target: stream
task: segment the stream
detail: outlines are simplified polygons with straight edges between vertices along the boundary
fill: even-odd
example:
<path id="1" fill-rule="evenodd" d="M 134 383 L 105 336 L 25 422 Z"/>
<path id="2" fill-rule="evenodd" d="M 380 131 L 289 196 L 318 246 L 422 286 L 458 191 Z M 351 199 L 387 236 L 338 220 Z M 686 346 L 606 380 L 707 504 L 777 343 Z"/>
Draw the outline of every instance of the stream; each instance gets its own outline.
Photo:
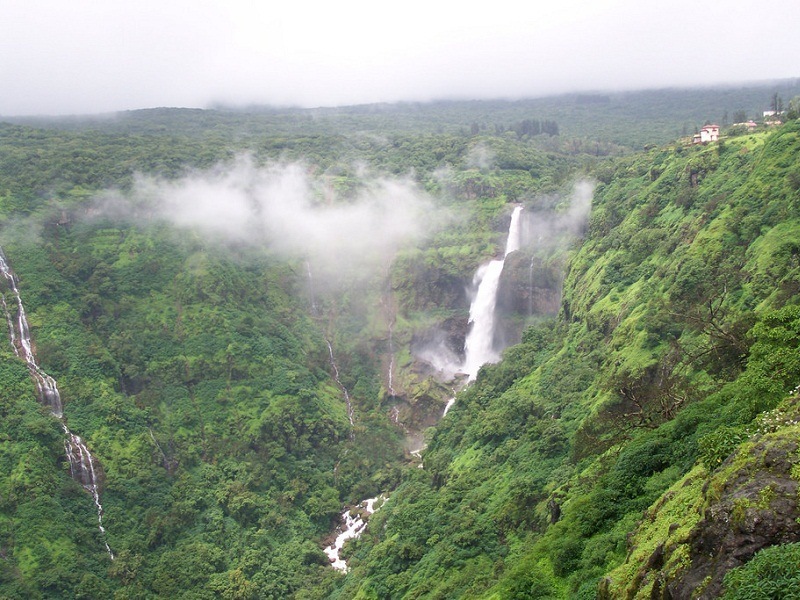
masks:
<path id="1" fill-rule="evenodd" d="M 324 549 L 325 554 L 328 556 L 333 568 L 346 573 L 348 568 L 345 560 L 340 557 L 340 553 L 346 541 L 360 536 L 367 524 L 369 516 L 373 514 L 377 509 L 374 505 L 379 502 L 382 504 L 386 499 L 382 494 L 380 496 L 362 501 L 358 506 L 353 509 L 345 510 L 342 514 L 343 525 L 339 534 L 331 545 Z"/>

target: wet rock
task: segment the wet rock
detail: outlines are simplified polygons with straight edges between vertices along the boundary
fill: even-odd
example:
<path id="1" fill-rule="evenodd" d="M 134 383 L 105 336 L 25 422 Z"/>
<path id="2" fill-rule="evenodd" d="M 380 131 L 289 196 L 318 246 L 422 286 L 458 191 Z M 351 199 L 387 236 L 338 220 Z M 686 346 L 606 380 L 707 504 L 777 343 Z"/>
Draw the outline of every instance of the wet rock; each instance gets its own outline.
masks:
<path id="1" fill-rule="evenodd" d="M 460 363 L 463 359 L 463 352 L 464 344 L 469 327 L 468 313 L 464 311 L 462 315 L 446 319 L 435 326 L 414 333 L 411 342 L 411 353 L 416 356 L 425 356 L 429 354 L 441 354 L 443 359 Z"/>

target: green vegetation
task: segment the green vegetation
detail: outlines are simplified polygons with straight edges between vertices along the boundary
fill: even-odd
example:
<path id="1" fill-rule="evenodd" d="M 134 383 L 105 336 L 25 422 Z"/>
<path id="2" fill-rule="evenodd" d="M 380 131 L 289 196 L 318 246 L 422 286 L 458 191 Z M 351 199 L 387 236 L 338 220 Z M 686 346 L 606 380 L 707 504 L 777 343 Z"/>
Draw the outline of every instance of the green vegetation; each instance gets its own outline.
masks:
<path id="1" fill-rule="evenodd" d="M 796 122 L 706 146 L 664 145 L 633 153 L 645 145 L 674 140 L 697 107 L 750 111 L 758 91 L 675 92 L 508 103 L 456 103 L 306 111 L 142 111 L 107 120 L 0 124 L 0 241 L 18 278 L 40 364 L 60 383 L 69 427 L 84 438 L 102 466 L 104 524 L 115 561 L 105 551 L 92 500 L 68 474 L 60 425 L 38 404 L 28 371 L 6 343 L 0 349 L 0 598 L 651 598 L 698 589 L 713 597 L 768 597 L 796 587 L 797 504 L 800 359 L 800 125 Z M 251 243 L 224 243 L 146 216 L 147 205 L 119 215 L 99 208 L 97 198 L 113 188 L 125 196 L 141 173 L 170 180 L 229 161 L 244 152 L 257 164 L 300 160 L 347 204 L 363 185 L 362 173 L 410 176 L 450 218 L 447 223 L 370 274 L 341 273 L 336 286 L 309 288 L 306 262 Z M 504 315 L 529 326 L 499 364 L 486 366 L 444 419 L 425 432 L 424 470 L 404 450 L 405 425 L 422 435 L 450 391 L 418 368 L 411 348 L 437 327 L 456 333 L 469 308 L 464 290 L 476 267 L 497 251 L 511 201 L 545 213 L 562 211 L 561 197 L 579 175 L 597 181 L 588 231 L 574 246 L 525 251 L 519 271 L 540 267 L 563 287 L 557 315 Z M 383 492 L 391 493 L 364 535 L 346 547 L 349 574 L 332 571 L 323 552 L 343 507 Z M 764 543 L 734 557 L 738 533 L 758 527 Z M 632 112 L 617 132 L 607 130 L 623 108 Z M 393 396 L 386 375 L 390 358 L 396 362 Z M 353 425 L 327 346 L 354 412 Z M 703 547 L 719 548 L 719 558 L 706 562 Z"/>
<path id="2" fill-rule="evenodd" d="M 752 561 L 745 566 L 733 570 L 726 576 L 725 580 L 727 591 L 724 597 L 731 600 L 735 600 L 747 598 L 780 598 L 790 599 L 800 597 L 800 579 L 798 575 L 798 565 L 800 565 L 800 544 L 794 543 L 767 548 L 759 552 Z"/>
<path id="3" fill-rule="evenodd" d="M 663 585 L 673 584 L 697 559 L 687 540 L 703 513 L 701 491 L 710 476 L 698 463 L 712 470 L 771 421 L 754 419 L 780 402 L 800 381 L 796 260 L 798 195 L 788 174 L 797 166 L 799 126 L 795 124 L 770 133 L 727 141 L 723 146 L 661 148 L 599 170 L 590 233 L 570 261 L 559 321 L 529 330 L 522 344 L 509 350 L 501 364 L 484 368 L 477 384 L 461 394 L 452 412 L 439 425 L 424 456 L 425 472 L 403 482 L 377 520 L 380 526 L 362 540 L 343 597 L 593 597 L 599 592 L 613 598 L 637 592 L 648 598 L 654 581 L 639 574 L 653 554 Z M 629 547 L 628 536 L 645 513 L 636 541 Z M 770 502 L 764 494 L 751 505 Z"/>

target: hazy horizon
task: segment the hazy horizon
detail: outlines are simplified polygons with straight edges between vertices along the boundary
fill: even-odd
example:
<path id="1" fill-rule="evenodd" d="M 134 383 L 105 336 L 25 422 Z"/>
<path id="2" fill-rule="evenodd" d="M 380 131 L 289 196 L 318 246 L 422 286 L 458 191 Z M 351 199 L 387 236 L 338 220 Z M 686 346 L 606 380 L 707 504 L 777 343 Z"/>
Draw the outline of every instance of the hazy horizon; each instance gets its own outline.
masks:
<path id="1" fill-rule="evenodd" d="M 767 10 L 753 0 L 676 1 L 660 7 L 630 0 L 535 2 L 522 5 L 506 0 L 488 6 L 414 0 L 382 7 L 359 0 L 322 4 L 307 1 L 254 6 L 242 1 L 143 0 L 137 3 L 115 0 L 100 4 L 82 0 L 67 4 L 50 0 L 33 3 L 11 0 L 3 7 L 7 29 L 0 41 L 0 115 L 11 116 L 99 114 L 154 107 L 208 108 L 220 105 L 235 107 L 258 105 L 305 108 L 454 99 L 512 99 L 558 95 L 562 93 L 696 87 L 800 77 L 794 58 L 800 47 L 795 25 L 800 21 L 800 2 L 777 0 Z"/>

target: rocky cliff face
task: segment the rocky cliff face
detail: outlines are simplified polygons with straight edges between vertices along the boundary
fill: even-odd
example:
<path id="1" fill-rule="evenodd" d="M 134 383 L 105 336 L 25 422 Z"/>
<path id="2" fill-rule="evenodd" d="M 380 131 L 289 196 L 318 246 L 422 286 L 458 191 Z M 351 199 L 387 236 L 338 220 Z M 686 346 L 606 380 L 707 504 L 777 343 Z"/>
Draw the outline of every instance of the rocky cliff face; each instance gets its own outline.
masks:
<path id="1" fill-rule="evenodd" d="M 495 335 L 495 344 L 500 348 L 519 342 L 526 323 L 538 317 L 553 316 L 558 313 L 561 299 L 564 265 L 558 258 L 535 255 L 522 251 L 508 255 L 500 281 L 496 306 L 497 316 L 497 327 Z"/>
<path id="2" fill-rule="evenodd" d="M 434 326 L 414 332 L 411 341 L 411 353 L 415 356 L 420 356 L 425 354 L 427 350 L 433 349 L 459 363 L 463 361 L 465 340 L 469 327 L 468 313 L 464 310 L 463 314 L 446 319 Z"/>
<path id="3" fill-rule="evenodd" d="M 689 565 L 673 580 L 656 581 L 651 597 L 668 599 L 687 598 L 709 599 L 718 597 L 722 590 L 723 579 L 726 573 L 750 560 L 756 552 L 767 546 L 800 541 L 800 525 L 798 521 L 798 481 L 791 475 L 798 462 L 798 427 L 766 436 L 743 449 L 721 468 L 721 473 L 711 479 L 703 489 L 705 504 L 702 518 L 688 537 Z"/>
<path id="4" fill-rule="evenodd" d="M 563 278 L 563 264 L 559 261 L 531 255 L 518 251 L 507 258 L 501 278 L 497 302 L 497 307 L 500 312 L 506 314 L 513 313 L 526 316 L 553 315 L 558 312 Z"/>
<path id="5" fill-rule="evenodd" d="M 798 497 L 800 473 L 800 425 L 796 424 L 800 415 L 800 398 L 792 398 L 790 411 L 775 411 L 760 423 L 759 430 L 717 469 L 709 473 L 699 466 L 669 490 L 648 510 L 630 540 L 629 553 L 625 563 L 600 583 L 599 598 L 642 598 L 665 600 L 718 598 L 724 591 L 724 577 L 729 571 L 746 563 L 762 548 L 800 541 Z"/>

